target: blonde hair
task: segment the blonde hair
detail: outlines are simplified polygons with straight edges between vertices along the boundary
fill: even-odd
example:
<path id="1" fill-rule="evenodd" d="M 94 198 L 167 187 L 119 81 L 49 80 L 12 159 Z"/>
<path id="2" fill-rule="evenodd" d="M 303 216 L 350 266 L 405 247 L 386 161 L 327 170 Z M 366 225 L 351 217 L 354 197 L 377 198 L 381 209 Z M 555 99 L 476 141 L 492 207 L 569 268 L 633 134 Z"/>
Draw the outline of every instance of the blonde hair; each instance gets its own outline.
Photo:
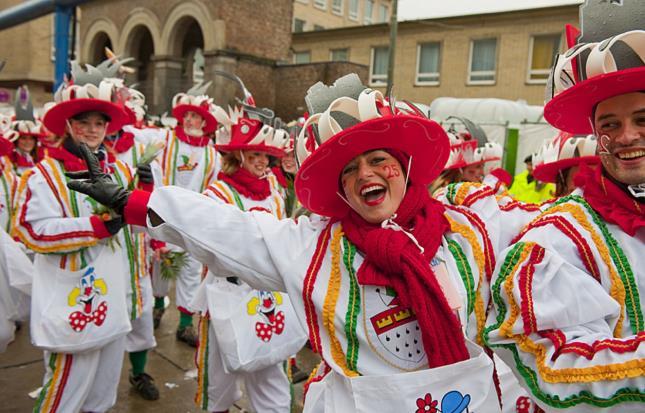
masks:
<path id="1" fill-rule="evenodd" d="M 241 162 L 239 157 L 238 152 L 227 152 L 222 155 L 221 161 L 221 170 L 224 174 L 228 175 L 232 175 L 239 170 Z"/>
<path id="2" fill-rule="evenodd" d="M 446 186 L 452 183 L 456 183 L 461 181 L 461 173 L 460 169 L 445 169 L 440 175 L 437 179 L 430 184 L 429 189 L 430 194 L 434 194 L 437 190 Z"/>

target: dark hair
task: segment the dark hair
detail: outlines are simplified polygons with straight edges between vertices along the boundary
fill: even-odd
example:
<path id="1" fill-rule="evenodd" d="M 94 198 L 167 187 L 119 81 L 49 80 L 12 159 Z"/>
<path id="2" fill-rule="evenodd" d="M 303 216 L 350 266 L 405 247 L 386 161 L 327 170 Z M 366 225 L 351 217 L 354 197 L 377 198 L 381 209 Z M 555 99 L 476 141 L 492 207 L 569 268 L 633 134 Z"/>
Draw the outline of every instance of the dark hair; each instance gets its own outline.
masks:
<path id="1" fill-rule="evenodd" d="M 531 154 L 527 156 L 524 159 L 524 163 L 532 163 L 533 159 L 533 155 Z"/>
<path id="2" fill-rule="evenodd" d="M 85 111 L 87 112 L 82 112 L 74 115 L 70 118 L 77 121 L 81 121 L 86 119 L 92 114 L 96 114 L 100 116 L 104 119 L 105 122 L 110 122 L 111 118 L 106 114 L 102 112 L 98 111 Z"/>

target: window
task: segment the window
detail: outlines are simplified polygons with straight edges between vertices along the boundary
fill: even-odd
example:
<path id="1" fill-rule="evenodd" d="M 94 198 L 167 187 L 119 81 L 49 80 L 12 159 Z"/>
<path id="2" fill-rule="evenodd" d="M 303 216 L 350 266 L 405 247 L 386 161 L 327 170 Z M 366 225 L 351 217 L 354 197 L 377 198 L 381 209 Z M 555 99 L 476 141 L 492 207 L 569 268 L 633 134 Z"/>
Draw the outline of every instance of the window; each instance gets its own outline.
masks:
<path id="1" fill-rule="evenodd" d="M 343 0 L 332 0 L 332 11 L 334 14 L 343 15 Z"/>
<path id="2" fill-rule="evenodd" d="M 417 57 L 417 70 L 415 84 L 420 85 L 438 85 L 440 75 L 439 71 L 440 53 L 440 42 L 432 42 L 429 43 L 418 44 Z"/>
<path id="3" fill-rule="evenodd" d="M 330 50 L 330 60 L 333 61 L 337 61 L 344 62 L 348 61 L 349 50 L 346 48 L 342 48 L 344 49 L 334 49 Z"/>
<path id="4" fill-rule="evenodd" d="M 376 47 L 372 48 L 371 53 L 370 80 L 370 85 L 385 85 L 387 82 L 387 74 L 389 55 L 389 49 L 386 45 L 382 47 Z"/>
<path id="5" fill-rule="evenodd" d="M 327 0 L 314 0 L 314 6 L 321 9 L 325 10 L 327 7 Z"/>
<path id="6" fill-rule="evenodd" d="M 294 25 L 293 32 L 296 33 L 300 33 L 304 31 L 305 29 L 306 22 L 305 21 L 301 19 L 295 18 L 294 21 Z"/>
<path id="7" fill-rule="evenodd" d="M 366 0 L 365 2 L 365 6 L 363 19 L 363 23 L 366 24 L 370 24 L 372 23 L 372 19 L 374 4 L 374 0 Z"/>
<path id="8" fill-rule="evenodd" d="M 480 39 L 471 41 L 470 56 L 468 84 L 479 85 L 487 85 L 494 84 L 496 79 L 496 45 L 497 41 L 494 37 L 487 39 Z"/>
<path id="9" fill-rule="evenodd" d="M 388 20 L 388 7 L 385 5 L 381 4 L 379 7 L 379 22 L 382 23 L 387 22 Z"/>
<path id="10" fill-rule="evenodd" d="M 527 75 L 527 83 L 540 83 L 544 84 L 547 80 L 554 62 L 554 57 L 559 53 L 561 40 L 561 34 L 548 34 L 546 35 L 536 35 L 531 37 L 530 45 L 529 68 Z"/>
<path id="11" fill-rule="evenodd" d="M 310 63 L 311 61 L 311 55 L 310 51 L 297 51 L 295 52 L 294 53 L 294 63 L 297 64 L 301 64 Z"/>
<path id="12" fill-rule="evenodd" d="M 358 9 L 359 3 L 358 5 L 358 0 L 349 0 L 349 19 L 356 21 L 358 20 Z"/>
<path id="13" fill-rule="evenodd" d="M 314 24 L 314 26 L 313 30 L 316 31 L 320 31 L 325 29 L 325 27 L 317 24 Z"/>

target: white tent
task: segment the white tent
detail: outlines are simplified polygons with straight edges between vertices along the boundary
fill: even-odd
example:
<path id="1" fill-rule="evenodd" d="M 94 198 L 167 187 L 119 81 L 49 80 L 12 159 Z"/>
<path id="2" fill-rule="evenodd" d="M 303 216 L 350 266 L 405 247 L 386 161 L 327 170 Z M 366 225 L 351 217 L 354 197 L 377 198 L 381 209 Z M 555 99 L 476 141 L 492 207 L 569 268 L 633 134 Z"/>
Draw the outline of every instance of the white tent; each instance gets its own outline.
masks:
<path id="1" fill-rule="evenodd" d="M 516 173 L 520 172 L 526 168 L 523 161 L 527 155 L 537 152 L 545 140 L 551 139 L 557 134 L 557 130 L 548 124 L 543 117 L 543 107 L 529 105 L 524 102 L 490 98 L 486 99 L 466 99 L 443 97 L 434 100 L 430 106 L 430 112 L 431 118 L 447 127 L 451 124 L 453 120 L 446 120 L 451 116 L 462 117 L 470 120 L 480 125 L 487 135 L 489 140 L 497 142 L 504 146 L 508 129 L 518 129 L 519 137 L 516 162 Z M 457 121 L 454 126 L 459 126 Z"/>

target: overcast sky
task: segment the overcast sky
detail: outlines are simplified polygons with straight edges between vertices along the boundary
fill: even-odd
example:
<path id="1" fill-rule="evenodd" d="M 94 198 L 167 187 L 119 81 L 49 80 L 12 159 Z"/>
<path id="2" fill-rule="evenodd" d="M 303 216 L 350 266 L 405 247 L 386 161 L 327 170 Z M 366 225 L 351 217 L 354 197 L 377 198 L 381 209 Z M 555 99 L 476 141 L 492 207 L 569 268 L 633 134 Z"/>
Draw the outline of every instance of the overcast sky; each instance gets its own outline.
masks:
<path id="1" fill-rule="evenodd" d="M 575 4 L 580 4 L 583 0 L 398 0 L 398 7 L 399 21 L 404 20 L 408 20 L 471 14 L 477 14 L 482 13 L 545 7 L 558 5 Z"/>

